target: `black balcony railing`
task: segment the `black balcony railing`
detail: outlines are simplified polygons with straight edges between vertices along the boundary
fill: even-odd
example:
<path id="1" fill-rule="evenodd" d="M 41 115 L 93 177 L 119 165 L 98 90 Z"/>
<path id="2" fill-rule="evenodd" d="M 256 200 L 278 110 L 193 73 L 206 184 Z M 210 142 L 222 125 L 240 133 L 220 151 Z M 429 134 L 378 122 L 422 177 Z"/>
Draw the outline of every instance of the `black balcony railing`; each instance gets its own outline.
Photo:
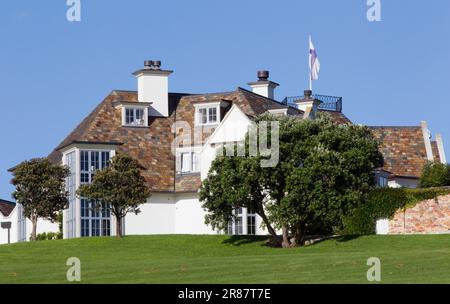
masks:
<path id="1" fill-rule="evenodd" d="M 342 112 L 342 97 L 331 96 L 314 94 L 312 97 L 321 101 L 322 102 L 319 106 L 319 109 L 338 112 Z M 297 106 L 296 102 L 304 98 L 304 96 L 293 96 L 291 97 L 286 97 L 282 102 L 282 104 L 297 107 Z"/>

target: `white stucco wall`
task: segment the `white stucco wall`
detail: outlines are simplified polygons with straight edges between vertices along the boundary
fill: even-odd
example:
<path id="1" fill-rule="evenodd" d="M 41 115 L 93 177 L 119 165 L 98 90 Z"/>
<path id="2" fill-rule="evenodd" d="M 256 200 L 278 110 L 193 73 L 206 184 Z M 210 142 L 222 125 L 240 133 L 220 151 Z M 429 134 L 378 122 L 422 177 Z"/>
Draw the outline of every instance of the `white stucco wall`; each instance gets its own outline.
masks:
<path id="1" fill-rule="evenodd" d="M 17 208 L 15 208 L 8 217 L 5 217 L 1 212 L 0 215 L 0 222 L 11 222 L 10 237 L 10 242 L 15 244 L 18 240 L 18 235 L 17 226 L 18 228 L 17 221 Z M 3 244 L 7 244 L 8 242 L 8 230 L 6 229 L 2 229 L 0 226 L 0 245 Z"/>
<path id="2" fill-rule="evenodd" d="M 187 193 L 185 194 L 177 194 L 176 198 L 175 213 L 175 234 L 214 234 L 218 233 L 211 229 L 211 227 L 205 224 L 205 211 L 202 209 L 201 204 L 198 199 L 198 193 Z"/>
<path id="3" fill-rule="evenodd" d="M 152 195 L 150 199 L 144 204 L 140 206 L 141 213 L 137 215 L 129 214 L 125 217 L 125 235 L 138 235 L 161 234 L 173 234 L 175 230 L 175 199 L 173 194 L 156 194 L 158 193 Z"/>
<path id="4" fill-rule="evenodd" d="M 19 231 L 18 227 L 19 225 L 18 208 L 16 207 L 11 214 L 7 217 L 5 217 L 0 214 L 0 222 L 5 222 L 10 221 L 13 223 L 11 224 L 10 239 L 11 243 L 15 243 L 19 241 Z M 43 219 L 39 219 L 37 225 L 37 234 L 44 233 L 52 232 L 56 233 L 59 232 L 59 227 L 58 223 L 53 223 L 47 220 Z M 31 236 L 32 228 L 32 224 L 30 220 L 26 219 L 25 229 L 26 239 L 28 242 Z M 0 244 L 7 244 L 7 230 L 0 228 Z"/>
<path id="5" fill-rule="evenodd" d="M 251 121 L 235 104 L 225 116 L 221 124 L 214 132 L 206 143 L 199 155 L 201 166 L 201 178 L 202 180 L 206 178 L 211 164 L 215 158 L 218 145 L 225 143 L 239 142 L 244 140 L 246 132 L 251 124 Z"/>

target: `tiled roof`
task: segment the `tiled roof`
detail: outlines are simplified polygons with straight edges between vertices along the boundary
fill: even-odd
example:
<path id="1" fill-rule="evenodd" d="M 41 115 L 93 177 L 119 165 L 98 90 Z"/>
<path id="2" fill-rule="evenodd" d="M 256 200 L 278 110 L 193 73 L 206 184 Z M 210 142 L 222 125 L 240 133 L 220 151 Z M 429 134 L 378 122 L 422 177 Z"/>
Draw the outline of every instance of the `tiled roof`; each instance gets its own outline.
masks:
<path id="1" fill-rule="evenodd" d="M 424 166 L 427 162 L 427 158 L 425 145 L 421 127 L 402 127 L 369 127 L 372 129 L 374 136 L 379 142 L 381 151 L 384 157 L 384 170 L 391 172 L 397 176 L 412 177 L 416 178 L 420 177 Z"/>
<path id="2" fill-rule="evenodd" d="M 60 162 L 62 155 L 60 149 L 73 143 L 116 143 L 118 152 L 127 153 L 139 161 L 145 169 L 143 174 L 151 190 L 155 192 L 179 192 L 196 191 L 201 183 L 199 174 L 180 176 L 176 174 L 175 158 L 171 150 L 175 135 L 172 129 L 173 123 L 187 122 L 188 124 L 177 127 L 177 136 L 182 136 L 191 131 L 198 132 L 203 136 L 191 135 L 190 141 L 181 143 L 181 146 L 202 145 L 214 130 L 213 126 L 200 130 L 194 126 L 195 103 L 224 102 L 225 106 L 222 110 L 222 118 L 233 104 L 237 105 L 245 114 L 252 118 L 273 109 L 285 109 L 287 106 L 239 87 L 236 91 L 207 94 L 189 94 L 169 93 L 169 117 L 165 118 L 149 117 L 149 128 L 121 127 L 121 111 L 113 106 L 119 101 L 126 102 L 137 102 L 137 91 L 114 91 L 109 95 L 69 134 L 48 157 L 55 162 Z M 385 164 L 383 169 L 399 176 L 419 177 L 426 162 L 426 152 L 421 127 L 372 127 L 375 138 L 380 142 L 380 147 L 385 159 Z M 352 123 L 342 112 L 320 110 L 329 114 L 333 120 L 338 123 L 347 124 Z M 289 108 L 290 113 L 303 114 L 300 110 Z M 432 150 L 437 150 L 435 143 Z M 196 138 L 201 141 L 196 143 Z"/>
<path id="3" fill-rule="evenodd" d="M 325 110 L 319 110 L 319 112 L 324 113 L 328 113 L 326 114 L 330 115 L 332 121 L 339 124 L 352 124 L 352 122 L 341 112 Z"/>
<path id="4" fill-rule="evenodd" d="M 4 216 L 6 217 L 9 216 L 14 209 L 16 205 L 15 203 L 9 201 L 1 200 L 0 198 L 0 213 Z"/>
<path id="5" fill-rule="evenodd" d="M 201 102 L 214 102 L 221 101 L 228 102 L 229 106 L 223 109 L 222 118 L 230 108 L 232 104 L 236 104 L 247 116 L 254 117 L 261 114 L 270 109 L 282 109 L 287 107 L 275 101 L 253 93 L 239 87 L 237 91 L 213 94 L 194 95 L 169 93 L 169 117 L 165 118 L 149 117 L 149 128 L 122 127 L 121 111 L 113 106 L 117 101 L 137 102 L 137 92 L 123 91 L 114 91 L 101 102 L 75 129 L 68 137 L 64 139 L 48 157 L 55 162 L 60 162 L 62 155 L 60 149 L 74 143 L 119 143 L 116 151 L 126 153 L 138 160 L 145 169 L 142 173 L 147 182 L 150 189 L 155 192 L 176 192 L 197 191 L 200 184 L 200 175 L 184 176 L 177 176 L 175 169 L 175 158 L 172 152 L 172 144 L 175 138 L 175 133 L 171 130 L 175 122 L 188 122 L 189 127 L 181 125 L 177 131 L 177 135 L 183 135 L 191 130 L 202 133 L 201 145 L 214 130 L 214 128 L 205 128 L 203 132 L 194 126 L 194 104 Z M 192 135 L 191 142 L 185 144 L 191 146 L 196 138 Z"/>

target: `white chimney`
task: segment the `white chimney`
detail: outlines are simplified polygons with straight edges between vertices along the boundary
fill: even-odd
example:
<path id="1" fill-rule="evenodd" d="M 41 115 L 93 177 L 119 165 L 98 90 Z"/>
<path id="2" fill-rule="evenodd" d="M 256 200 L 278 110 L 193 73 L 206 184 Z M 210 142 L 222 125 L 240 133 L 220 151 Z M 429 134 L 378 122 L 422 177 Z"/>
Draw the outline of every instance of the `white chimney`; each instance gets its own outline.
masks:
<path id="1" fill-rule="evenodd" d="M 431 143 L 431 133 L 429 129 L 428 130 L 428 125 L 426 121 L 422 121 L 421 123 L 421 127 L 423 135 L 424 142 L 428 161 L 434 161 L 433 153 Z"/>
<path id="2" fill-rule="evenodd" d="M 152 103 L 149 109 L 149 116 L 158 116 L 167 117 L 169 116 L 168 85 L 168 76 L 174 71 L 165 70 L 161 70 L 161 61 L 148 61 L 150 60 L 144 62 L 145 68 L 132 73 L 138 79 L 138 101 L 143 102 Z"/>
<path id="3" fill-rule="evenodd" d="M 274 99 L 274 92 L 275 88 L 279 86 L 279 84 L 268 80 L 269 76 L 269 71 L 258 71 L 257 73 L 258 81 L 249 83 L 248 84 L 252 89 L 253 92 L 259 95 L 272 99 Z"/>
<path id="4" fill-rule="evenodd" d="M 436 140 L 441 163 L 446 164 L 447 164 L 446 156 L 443 142 L 442 135 L 440 134 L 436 134 Z"/>
<path id="5" fill-rule="evenodd" d="M 298 109 L 304 112 L 305 112 L 305 118 L 310 118 L 314 119 L 318 110 L 319 106 L 322 102 L 320 100 L 316 99 L 312 96 L 312 91 L 310 90 L 305 90 L 304 93 L 304 98 L 296 102 Z"/>

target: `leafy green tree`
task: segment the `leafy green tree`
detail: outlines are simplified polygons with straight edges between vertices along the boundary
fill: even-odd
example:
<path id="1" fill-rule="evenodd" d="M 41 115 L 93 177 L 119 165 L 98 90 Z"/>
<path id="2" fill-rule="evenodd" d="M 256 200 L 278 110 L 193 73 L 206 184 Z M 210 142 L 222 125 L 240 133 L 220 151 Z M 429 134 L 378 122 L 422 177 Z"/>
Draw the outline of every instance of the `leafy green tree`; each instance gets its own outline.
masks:
<path id="1" fill-rule="evenodd" d="M 303 246 L 305 233 L 313 231 L 337 229 L 342 226 L 343 217 L 365 199 L 365 195 L 375 187 L 374 169 L 382 165 L 382 156 L 378 149 L 378 145 L 368 128 L 360 126 L 337 125 L 331 121 L 328 115 L 320 115 L 314 120 L 302 120 L 290 117 L 277 118 L 270 115 L 264 115 L 256 118 L 256 124 L 263 121 L 279 121 L 279 163 L 273 167 L 260 167 L 261 160 L 268 157 L 260 154 L 252 156 L 248 153 L 250 141 L 248 133 L 245 140 L 246 156 L 218 157 L 213 161 L 209 174 L 200 191 L 200 198 L 203 202 L 203 207 L 208 211 L 207 222 L 224 225 L 232 216 L 230 211 L 239 206 L 263 210 L 265 226 L 282 230 L 282 247 Z M 268 128 L 266 136 L 270 139 L 271 133 Z"/>
<path id="2" fill-rule="evenodd" d="M 68 203 L 67 194 L 65 190 L 65 180 L 68 176 L 70 172 L 67 167 L 55 164 L 44 158 L 38 158 L 23 162 L 11 170 L 14 178 L 10 181 L 16 188 L 12 195 L 16 202 L 23 206 L 24 215 L 32 221 L 32 227 L 31 240 L 36 241 L 37 222 L 39 218 L 44 218 L 53 222 L 57 220 L 58 215 L 63 209 L 67 208 Z"/>
<path id="3" fill-rule="evenodd" d="M 100 208 L 101 203 L 111 205 L 111 212 L 114 216 L 116 220 L 116 236 L 122 238 L 122 219 L 129 213 L 140 214 L 139 206 L 145 203 L 151 194 L 141 173 L 141 167 L 138 162 L 126 154 L 118 154 L 112 158 L 109 166 L 97 172 L 94 177 L 92 184 L 81 185 L 77 192 L 78 195 L 92 200 L 98 202 L 94 208 Z"/>
<path id="4" fill-rule="evenodd" d="M 272 242 L 276 243 L 277 237 L 276 232 L 269 221 L 265 209 L 265 205 L 267 202 L 267 196 L 264 190 L 264 184 L 262 180 L 262 171 L 258 158 L 250 157 L 228 157 L 223 150 L 216 159 L 212 162 L 208 177 L 203 182 L 199 192 L 199 198 L 203 203 L 203 208 L 209 211 L 205 217 L 206 224 L 210 224 L 214 229 L 225 229 L 229 221 L 233 220 L 233 210 L 240 207 L 248 208 L 257 214 L 261 217 L 268 231 L 273 237 Z M 237 153 L 237 147 L 234 148 L 235 154 Z"/>
<path id="5" fill-rule="evenodd" d="M 429 162 L 424 167 L 420 180 L 420 187 L 423 188 L 439 187 L 444 186 L 450 186 L 450 165 L 444 164 L 439 163 Z"/>
<path id="6" fill-rule="evenodd" d="M 294 237 L 292 245 L 302 245 L 304 241 L 305 231 L 317 223 L 330 229 L 338 230 L 342 228 L 344 216 L 366 200 L 366 196 L 375 186 L 374 168 L 382 166 L 383 158 L 379 151 L 377 142 L 373 139 L 371 131 L 366 127 L 350 125 L 336 125 L 330 119 L 323 118 L 314 121 L 298 124 L 292 132 L 296 134 L 297 139 L 291 148 L 287 182 L 285 190 L 286 194 L 279 205 L 275 206 L 273 212 L 275 222 L 287 223 L 291 230 Z"/>

